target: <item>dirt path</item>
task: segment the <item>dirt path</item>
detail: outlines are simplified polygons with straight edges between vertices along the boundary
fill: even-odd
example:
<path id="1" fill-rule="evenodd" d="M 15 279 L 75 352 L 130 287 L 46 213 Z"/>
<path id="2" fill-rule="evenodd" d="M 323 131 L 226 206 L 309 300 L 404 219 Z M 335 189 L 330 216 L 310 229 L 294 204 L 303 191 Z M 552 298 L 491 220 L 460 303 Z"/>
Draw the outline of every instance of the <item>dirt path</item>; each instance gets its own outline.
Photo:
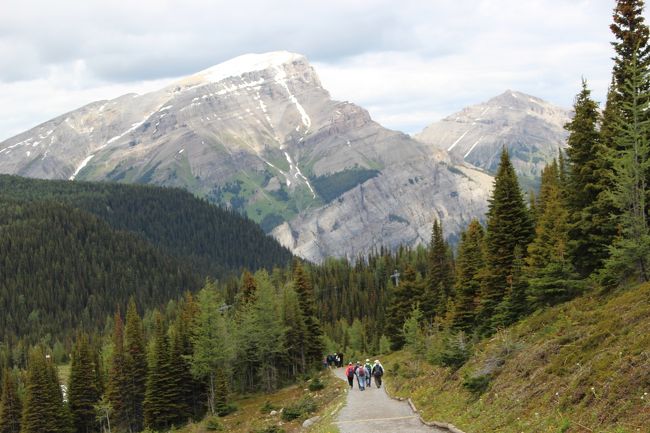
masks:
<path id="1" fill-rule="evenodd" d="M 354 388 L 348 392 L 346 404 L 339 413 L 336 421 L 341 433 L 447 433 L 446 431 L 423 425 L 407 403 L 391 399 L 386 393 L 383 386 L 378 390 L 374 385 L 374 380 L 371 388 L 360 391 L 355 380 Z M 344 374 L 344 367 L 334 370 L 335 375 L 347 383 L 347 379 Z"/>

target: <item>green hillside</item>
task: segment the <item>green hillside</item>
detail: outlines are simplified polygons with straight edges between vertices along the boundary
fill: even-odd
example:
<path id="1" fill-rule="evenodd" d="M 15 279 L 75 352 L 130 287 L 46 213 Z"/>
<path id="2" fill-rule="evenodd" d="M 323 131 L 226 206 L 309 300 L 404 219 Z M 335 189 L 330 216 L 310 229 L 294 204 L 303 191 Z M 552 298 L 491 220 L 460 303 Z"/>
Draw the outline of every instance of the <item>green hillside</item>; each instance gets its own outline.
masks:
<path id="1" fill-rule="evenodd" d="M 53 202 L 13 202 L 3 199 L 0 212 L 0 305 L 3 312 L 0 316 L 0 342 L 11 342 L 23 336 L 35 342 L 44 339 L 49 335 L 55 337 L 72 336 L 76 329 L 102 329 L 106 318 L 112 316 L 117 306 L 124 306 L 131 295 L 140 305 L 151 307 L 179 297 L 185 290 L 197 290 L 204 280 L 182 262 L 162 252 L 140 237 L 128 232 L 114 230 L 107 223 L 84 211 Z"/>
<path id="2" fill-rule="evenodd" d="M 589 295 L 559 306 L 541 311 L 475 346 L 474 354 L 458 372 L 448 368 L 436 367 L 406 351 L 396 353 L 387 358 L 390 392 L 402 397 L 412 397 L 425 419 L 449 422 L 468 433 L 497 432 L 597 432 L 602 433 L 647 432 L 650 425 L 650 284 L 607 296 Z M 434 349 L 429 351 L 428 358 L 437 356 Z"/>
<path id="3" fill-rule="evenodd" d="M 280 245 L 253 222 L 234 212 L 222 209 L 197 198 L 184 190 L 138 185 L 38 180 L 0 174 L 0 202 L 9 199 L 22 201 L 47 200 L 62 202 L 94 214 L 115 229 L 133 232 L 164 250 L 168 254 L 181 258 L 193 267 L 195 271 L 203 275 L 219 276 L 224 273 L 238 273 L 243 268 L 251 269 L 270 268 L 287 264 L 292 258 L 290 251 Z"/>

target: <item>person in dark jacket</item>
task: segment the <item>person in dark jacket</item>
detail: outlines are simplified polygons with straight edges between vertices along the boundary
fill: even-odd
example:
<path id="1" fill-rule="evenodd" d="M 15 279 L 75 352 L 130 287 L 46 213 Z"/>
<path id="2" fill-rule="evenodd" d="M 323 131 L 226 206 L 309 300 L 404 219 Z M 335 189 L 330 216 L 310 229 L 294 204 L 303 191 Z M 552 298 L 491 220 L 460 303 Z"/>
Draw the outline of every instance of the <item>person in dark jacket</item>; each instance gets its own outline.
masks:
<path id="1" fill-rule="evenodd" d="M 375 362 L 372 368 L 372 375 L 375 379 L 375 383 L 377 387 L 377 388 L 381 388 L 382 381 L 382 377 L 384 373 L 384 369 L 379 360 L 375 360 Z"/>

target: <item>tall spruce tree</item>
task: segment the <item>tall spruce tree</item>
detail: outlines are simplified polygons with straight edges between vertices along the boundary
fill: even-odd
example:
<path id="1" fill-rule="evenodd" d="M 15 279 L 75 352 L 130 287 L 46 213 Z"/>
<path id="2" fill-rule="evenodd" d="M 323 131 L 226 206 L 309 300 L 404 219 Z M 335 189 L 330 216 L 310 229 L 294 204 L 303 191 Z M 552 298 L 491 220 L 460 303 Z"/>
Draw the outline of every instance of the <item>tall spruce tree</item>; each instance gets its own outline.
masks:
<path id="1" fill-rule="evenodd" d="M 147 362 L 145 350 L 144 333 L 141 320 L 137 310 L 135 300 L 131 298 L 128 305 L 126 319 L 124 346 L 124 368 L 123 372 L 126 390 L 123 398 L 124 404 L 127 409 L 129 430 L 134 432 L 141 431 L 143 427 L 143 404 L 145 391 L 147 372 Z"/>
<path id="2" fill-rule="evenodd" d="M 58 379 L 58 374 L 53 361 L 42 348 L 38 347 L 30 351 L 27 373 L 23 413 L 21 423 L 21 433 L 68 433 L 72 431 L 71 421 L 64 407 L 62 392 Z"/>
<path id="3" fill-rule="evenodd" d="M 452 326 L 453 328 L 467 332 L 471 332 L 475 324 L 476 312 L 485 262 L 484 230 L 479 221 L 474 219 L 470 223 L 468 227 L 461 235 L 461 240 L 458 249 L 458 256 L 456 262 L 456 295 Z"/>
<path id="4" fill-rule="evenodd" d="M 100 395 L 97 382 L 96 368 L 88 337 L 85 333 L 81 333 L 76 340 L 72 355 L 69 387 L 68 388 L 68 402 L 70 409 L 75 432 L 80 433 L 88 433 L 98 431 L 98 425 L 96 417 L 95 405 L 100 401 Z"/>
<path id="5" fill-rule="evenodd" d="M 154 314 L 155 325 L 153 350 L 150 356 L 147 375 L 145 395 L 143 406 L 145 426 L 155 430 L 166 429 L 172 425 L 176 416 L 174 378 L 175 373 L 172 368 L 169 339 L 161 314 L 157 310 Z"/>
<path id="6" fill-rule="evenodd" d="M 524 273 L 525 262 L 524 261 L 523 249 L 520 245 L 516 245 L 514 252 L 514 259 L 512 268 L 512 272 L 508 280 L 508 285 L 504 299 L 497 308 L 496 313 L 492 320 L 493 327 L 498 328 L 509 326 L 527 314 L 530 310 L 527 296 L 528 282 Z"/>
<path id="7" fill-rule="evenodd" d="M 427 273 L 423 297 L 420 304 L 420 307 L 424 317 L 430 320 L 437 316 L 444 317 L 448 303 L 453 294 L 453 283 L 454 279 L 453 270 L 453 263 L 450 249 L 444 238 L 443 233 L 442 224 L 436 219 L 433 224 L 432 231 L 431 240 L 428 253 L 427 268 Z"/>
<path id="8" fill-rule="evenodd" d="M 648 142 L 650 131 L 650 120 L 647 115 L 650 105 L 650 93 L 647 89 L 647 85 L 650 81 L 650 75 L 647 68 L 637 61 L 635 52 L 625 70 L 626 81 L 623 87 L 623 93 L 631 96 L 621 102 L 622 113 L 618 127 L 619 131 L 616 141 L 617 155 L 612 162 L 614 174 L 614 187 L 610 194 L 621 215 L 618 220 L 620 232 L 610 249 L 611 255 L 607 260 L 602 275 L 604 282 L 612 285 L 627 277 L 638 278 L 643 281 L 650 280 L 650 232 L 647 209 L 648 182 L 646 174 L 650 169 L 650 146 Z"/>
<path id="9" fill-rule="evenodd" d="M 385 333 L 390 340 L 391 346 L 391 350 L 399 350 L 404 346 L 405 342 L 403 331 L 403 325 L 413 310 L 413 306 L 422 296 L 423 291 L 422 282 L 418 280 L 415 269 L 408 264 L 394 290 L 392 301 L 387 308 L 387 317 Z"/>
<path id="10" fill-rule="evenodd" d="M 216 375 L 218 371 L 224 372 L 228 378 L 229 374 L 228 368 L 231 364 L 233 351 L 232 342 L 224 313 L 221 311 L 223 304 L 214 282 L 208 281 L 198 295 L 198 313 L 196 321 L 196 328 L 192 338 L 194 350 L 191 361 L 191 370 L 194 377 L 205 382 L 207 389 L 207 406 L 210 414 L 215 415 L 216 411 L 217 386 Z"/>
<path id="11" fill-rule="evenodd" d="M 128 385 L 125 372 L 124 325 L 119 310 L 115 313 L 114 320 L 112 343 L 112 355 L 110 361 L 109 379 L 106 392 L 108 401 L 113 413 L 111 420 L 112 425 L 118 429 L 132 432 L 130 424 L 130 407 L 127 403 Z"/>
<path id="12" fill-rule="evenodd" d="M 501 155 L 500 165 L 494 183 L 493 193 L 489 201 L 489 208 L 487 216 L 486 245 L 486 276 L 481 292 L 480 310 L 479 315 L 480 325 L 482 333 L 489 333 L 494 329 L 491 321 L 497 307 L 502 301 L 506 293 L 512 273 L 512 269 L 515 257 L 514 253 L 517 245 L 524 249 L 531 240 L 533 230 L 531 220 L 528 214 L 514 169 L 511 163 L 507 150 L 504 148 Z"/>
<path id="13" fill-rule="evenodd" d="M 0 433 L 19 433 L 21 429 L 22 403 L 18 391 L 17 381 L 14 374 L 9 369 L 4 369 L 2 392 L 0 396 Z"/>
<path id="14" fill-rule="evenodd" d="M 607 246 L 615 231 L 613 225 L 609 223 L 609 215 L 596 205 L 599 195 L 604 191 L 607 184 L 602 181 L 609 163 L 604 157 L 605 153 L 601 143 L 598 128 L 600 117 L 597 103 L 591 99 L 591 92 L 583 79 L 581 92 L 577 95 L 574 105 L 574 117 L 564 128 L 570 133 L 567 141 L 568 171 L 567 200 L 569 231 L 568 252 L 577 271 L 583 276 L 587 276 L 601 267 L 603 261 L 608 255 Z"/>
<path id="15" fill-rule="evenodd" d="M 303 341 L 305 340 L 307 334 L 307 330 L 301 310 L 297 294 L 291 285 L 286 286 L 283 294 L 282 313 L 282 318 L 285 329 L 284 336 L 286 347 L 286 351 L 287 363 L 286 370 L 289 377 L 295 377 L 300 372 L 304 372 L 306 368 L 306 361 Z"/>
<path id="16" fill-rule="evenodd" d="M 538 208 L 541 210 L 535 230 L 535 238 L 528 247 L 526 274 L 529 279 L 529 294 L 535 306 L 551 305 L 568 299 L 576 295 L 581 284 L 567 253 L 568 233 L 568 212 L 563 194 L 562 177 L 556 159 L 551 164 L 547 165 L 542 173 L 542 182 L 540 191 Z"/>
<path id="17" fill-rule="evenodd" d="M 297 294 L 301 310 L 303 315 L 305 327 L 307 332 L 305 343 L 305 353 L 307 365 L 312 366 L 317 365 L 322 359 L 324 348 L 320 323 L 316 313 L 317 310 L 312 286 L 308 279 L 302 266 L 297 259 L 293 266 L 293 279 L 295 290 Z"/>

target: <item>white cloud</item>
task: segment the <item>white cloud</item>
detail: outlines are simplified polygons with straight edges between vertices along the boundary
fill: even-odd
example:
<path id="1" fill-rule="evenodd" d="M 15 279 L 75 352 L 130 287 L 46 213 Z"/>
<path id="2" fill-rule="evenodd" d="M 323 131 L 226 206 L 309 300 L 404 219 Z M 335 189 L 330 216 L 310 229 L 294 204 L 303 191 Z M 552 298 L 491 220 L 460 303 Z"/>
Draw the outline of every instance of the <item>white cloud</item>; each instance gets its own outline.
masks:
<path id="1" fill-rule="evenodd" d="M 283 49 L 303 53 L 315 64 L 324 84 L 336 99 L 350 100 L 369 109 L 374 118 L 389 127 L 415 133 L 425 125 L 468 104 L 479 102 L 511 88 L 527 92 L 565 106 L 571 105 L 582 75 L 587 76 L 597 98 L 603 100 L 609 79 L 611 54 L 609 25 L 613 4 L 612 0 L 400 0 L 260 1 L 165 0 L 60 2 L 45 0 L 25 0 L 4 5 L 0 20 L 0 140 L 61 113 L 97 99 L 116 97 L 125 92 L 150 90 L 176 77 L 186 75 L 241 54 Z"/>

